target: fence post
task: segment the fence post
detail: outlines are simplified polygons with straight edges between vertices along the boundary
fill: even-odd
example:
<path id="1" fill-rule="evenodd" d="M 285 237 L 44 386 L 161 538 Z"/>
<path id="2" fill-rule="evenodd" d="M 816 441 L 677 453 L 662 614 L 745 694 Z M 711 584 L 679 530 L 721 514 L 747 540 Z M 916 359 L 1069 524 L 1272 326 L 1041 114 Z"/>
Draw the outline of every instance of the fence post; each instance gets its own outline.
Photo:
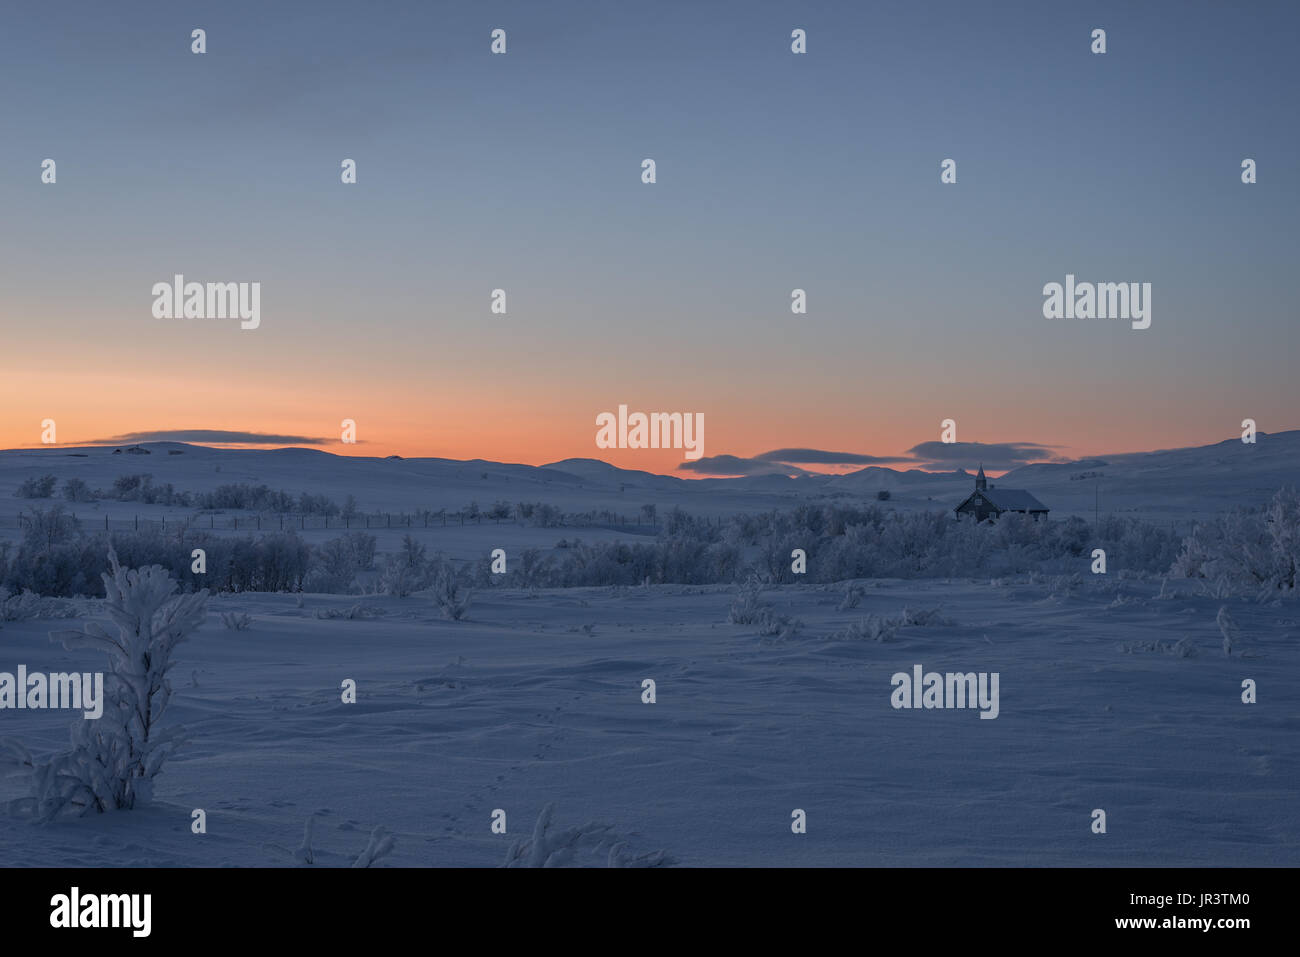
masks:
<path id="1" fill-rule="evenodd" d="M 134 517 L 134 522 L 135 530 L 139 531 L 138 530 L 138 526 L 139 528 L 138 521 L 139 523 L 138 515 L 137 515 L 135 516 Z"/>
<path id="2" fill-rule="evenodd" d="M 109 520 L 107 515 L 105 515 L 105 530 L 108 531 L 109 527 Z"/>

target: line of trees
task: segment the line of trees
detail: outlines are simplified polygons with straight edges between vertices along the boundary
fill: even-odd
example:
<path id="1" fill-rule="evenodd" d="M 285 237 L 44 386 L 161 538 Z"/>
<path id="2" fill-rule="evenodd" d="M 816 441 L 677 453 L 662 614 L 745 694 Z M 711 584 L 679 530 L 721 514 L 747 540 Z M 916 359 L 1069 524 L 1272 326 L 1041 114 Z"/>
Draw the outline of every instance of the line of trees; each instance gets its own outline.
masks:
<path id="1" fill-rule="evenodd" d="M 1190 536 L 1180 538 L 1170 527 L 1133 518 L 1110 517 L 1095 525 L 1078 518 L 1047 523 L 1011 513 L 990 524 L 954 520 L 945 512 L 896 512 L 876 506 L 805 505 L 791 510 L 736 516 L 721 522 L 708 521 L 675 508 L 664 514 L 653 540 L 601 542 L 561 539 L 552 550 L 526 549 L 508 557 L 506 575 L 492 575 L 488 555 L 454 573 L 465 585 L 556 588 L 654 583 L 727 584 L 755 577 L 766 583 L 831 582 L 870 578 L 977 578 L 1029 573 L 1072 574 L 1090 566 L 1094 549 L 1106 551 L 1109 575 L 1142 577 L 1163 576 L 1207 580 L 1219 594 L 1296 595 L 1300 553 L 1300 494 L 1285 488 L 1263 509 L 1239 510 L 1198 525 Z M 85 533 L 62 506 L 34 510 L 15 555 L 8 543 L 0 543 L 0 583 L 13 594 L 25 589 L 45 596 L 95 595 L 109 545 L 128 566 L 163 565 L 188 589 L 204 586 L 221 591 L 356 592 L 362 573 L 376 569 L 376 539 L 357 530 L 312 547 L 291 530 L 243 537 L 210 533 L 180 525 L 176 529 Z M 424 546 L 407 535 L 397 553 L 384 557 L 367 588 L 401 596 L 430 587 L 452 567 L 441 556 L 427 557 Z M 192 549 L 205 549 L 207 569 L 202 577 L 191 573 Z M 794 572 L 794 551 L 802 550 L 806 573 Z"/>

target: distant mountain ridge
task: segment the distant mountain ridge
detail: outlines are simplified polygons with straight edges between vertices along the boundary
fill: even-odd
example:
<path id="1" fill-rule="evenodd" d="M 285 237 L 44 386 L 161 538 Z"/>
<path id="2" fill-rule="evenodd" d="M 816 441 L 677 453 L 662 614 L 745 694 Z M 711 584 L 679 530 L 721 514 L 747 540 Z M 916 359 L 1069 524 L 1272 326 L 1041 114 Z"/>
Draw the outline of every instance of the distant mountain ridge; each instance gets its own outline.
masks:
<path id="1" fill-rule="evenodd" d="M 92 488 L 110 488 L 118 475 L 150 473 L 155 484 L 171 483 L 178 491 L 205 491 L 227 483 L 265 484 L 276 489 L 327 495 L 340 502 L 352 493 L 366 510 L 404 512 L 421 508 L 457 510 L 470 503 L 543 501 L 571 512 L 607 509 L 629 515 L 648 504 L 714 514 L 771 509 L 818 502 L 877 502 L 891 509 L 953 509 L 973 488 L 973 474 L 963 469 L 943 473 L 870 466 L 847 474 L 689 479 L 615 466 L 597 459 L 573 458 L 537 466 L 481 460 L 342 456 L 317 448 L 222 449 L 176 442 L 137 443 L 151 454 L 113 455 L 114 446 L 56 447 L 0 451 L 0 513 L 16 512 L 39 502 L 13 496 L 22 481 L 45 474 L 81 478 Z M 1054 518 L 1095 512 L 1177 518 L 1205 516 L 1238 506 L 1258 506 L 1282 485 L 1300 486 L 1300 429 L 1259 435 L 1252 446 L 1233 438 L 1208 446 L 1092 457 L 1071 462 L 1025 465 L 991 482 L 994 487 L 1024 488 L 1048 506 Z"/>

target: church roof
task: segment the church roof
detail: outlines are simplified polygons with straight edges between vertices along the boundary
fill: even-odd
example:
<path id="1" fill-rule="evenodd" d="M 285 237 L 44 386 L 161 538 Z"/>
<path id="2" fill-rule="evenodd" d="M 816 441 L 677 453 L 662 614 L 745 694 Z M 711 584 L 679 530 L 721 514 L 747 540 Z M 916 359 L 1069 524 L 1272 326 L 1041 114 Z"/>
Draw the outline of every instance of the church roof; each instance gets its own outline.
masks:
<path id="1" fill-rule="evenodd" d="M 995 506 L 1000 509 L 1020 509 L 1036 511 L 1041 510 L 1046 512 L 1047 508 L 1034 495 L 1025 490 L 994 487 L 982 490 L 982 494 Z"/>

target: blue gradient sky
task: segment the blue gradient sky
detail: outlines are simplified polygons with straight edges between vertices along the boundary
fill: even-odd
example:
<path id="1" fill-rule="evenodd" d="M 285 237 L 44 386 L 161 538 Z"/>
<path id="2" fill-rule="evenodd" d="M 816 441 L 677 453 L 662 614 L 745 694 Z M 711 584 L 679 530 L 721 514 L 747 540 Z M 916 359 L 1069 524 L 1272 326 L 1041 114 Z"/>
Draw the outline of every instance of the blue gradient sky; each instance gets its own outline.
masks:
<path id="1" fill-rule="evenodd" d="M 1039 443 L 1069 456 L 1196 444 L 1232 437 L 1248 415 L 1266 432 L 1298 427 L 1296 228 L 1298 218 L 1296 4 L 824 3 L 232 3 L 79 3 L 10 10 L 0 41 L 0 328 L 0 446 L 37 445 L 41 418 L 55 417 L 64 443 L 145 430 L 204 428 L 336 436 L 341 418 L 357 419 L 364 454 L 440 455 L 537 462 L 582 455 L 653 470 L 675 470 L 681 452 L 603 452 L 594 446 L 596 413 L 617 408 L 705 413 L 708 456 L 800 446 L 889 456 L 938 437 L 940 419 L 955 418 L 962 441 Z M 261 281 L 262 327 L 153 319 L 150 286 L 179 272 L 197 281 Z M 1152 282 L 1153 325 L 1042 319 L 1042 286 L 1070 272 L 1083 280 Z M 1259 184 L 1241 185 L 1238 166 L 1247 155 L 1259 163 Z M 508 30 L 508 55 L 487 53 L 491 28 Z M 492 288 L 508 290 L 508 316 L 488 314 Z M 808 290 L 809 315 L 790 315 L 791 288 Z M 358 161 L 358 185 L 338 183 L 342 158 Z M 193 27 L 208 30 L 208 54 L 188 52 Z M 42 158 L 57 159 L 58 185 L 39 183 Z M 1092 28 L 1107 29 L 1109 53 L 1089 53 Z M 788 50 L 793 27 L 809 31 L 806 56 Z M 940 185 L 939 162 L 957 160 L 958 184 Z M 642 158 L 657 160 L 658 184 L 640 184 Z"/>

